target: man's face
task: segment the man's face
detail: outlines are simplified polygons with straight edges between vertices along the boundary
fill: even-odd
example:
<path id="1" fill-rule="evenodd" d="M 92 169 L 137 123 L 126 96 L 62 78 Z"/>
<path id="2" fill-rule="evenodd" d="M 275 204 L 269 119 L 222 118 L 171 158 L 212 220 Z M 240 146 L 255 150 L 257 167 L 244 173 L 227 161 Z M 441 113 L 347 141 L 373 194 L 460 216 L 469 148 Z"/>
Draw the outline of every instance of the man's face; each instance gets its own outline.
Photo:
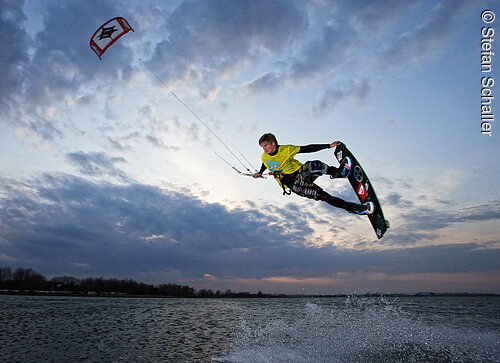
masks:
<path id="1" fill-rule="evenodd" d="M 273 142 L 264 142 L 259 145 L 263 148 L 264 152 L 268 154 L 272 154 L 276 149 L 276 142 L 272 141 Z"/>

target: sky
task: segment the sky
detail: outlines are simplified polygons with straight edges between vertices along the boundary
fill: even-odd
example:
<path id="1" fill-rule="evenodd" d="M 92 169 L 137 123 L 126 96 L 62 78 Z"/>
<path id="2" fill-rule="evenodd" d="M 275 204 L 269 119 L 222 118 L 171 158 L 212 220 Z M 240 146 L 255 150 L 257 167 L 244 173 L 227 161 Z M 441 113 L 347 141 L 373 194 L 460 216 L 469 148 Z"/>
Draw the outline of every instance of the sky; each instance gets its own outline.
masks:
<path id="1" fill-rule="evenodd" d="M 0 8 L 0 180 L 0 266 L 31 268 L 49 278 L 57 276 L 129 278 L 148 283 L 178 283 L 202 289 L 298 294 L 449 292 L 500 293 L 500 193 L 495 183 L 500 179 L 500 126 L 490 117 L 490 135 L 482 133 L 481 106 L 489 95 L 491 113 L 500 115 L 498 90 L 500 53 L 481 59 L 485 52 L 495 53 L 498 47 L 499 2 L 492 1 L 443 0 L 439 1 L 359 0 L 351 1 L 237 0 L 117 1 L 105 0 L 0 0 Z M 275 133 L 280 144 L 304 145 L 342 140 L 361 162 L 375 189 L 391 228 L 379 241 L 366 216 L 355 216 L 321 202 L 285 195 L 272 177 L 256 179 L 238 174 L 249 161 L 251 171 L 261 168 L 259 137 L 266 132 Z M 90 38 L 105 21 L 118 16 L 126 18 L 134 30 L 124 35 L 99 58 L 89 47 Z M 331 194 L 353 202 L 357 198 L 346 180 L 322 177 L 316 182 Z M 297 156 L 298 161 L 317 160 L 338 166 L 331 149 Z"/>

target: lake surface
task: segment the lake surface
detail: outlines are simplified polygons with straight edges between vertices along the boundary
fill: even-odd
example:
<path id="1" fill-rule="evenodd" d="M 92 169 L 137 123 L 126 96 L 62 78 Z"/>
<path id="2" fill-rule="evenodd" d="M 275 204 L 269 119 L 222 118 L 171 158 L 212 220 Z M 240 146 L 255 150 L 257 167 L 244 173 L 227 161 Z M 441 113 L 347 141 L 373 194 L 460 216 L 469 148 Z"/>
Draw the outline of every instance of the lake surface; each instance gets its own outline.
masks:
<path id="1" fill-rule="evenodd" d="M 248 299 L 181 299 L 16 296 L 0 295 L 0 361 L 9 362 L 280 362 L 500 362 L 500 297 L 373 297 Z"/>

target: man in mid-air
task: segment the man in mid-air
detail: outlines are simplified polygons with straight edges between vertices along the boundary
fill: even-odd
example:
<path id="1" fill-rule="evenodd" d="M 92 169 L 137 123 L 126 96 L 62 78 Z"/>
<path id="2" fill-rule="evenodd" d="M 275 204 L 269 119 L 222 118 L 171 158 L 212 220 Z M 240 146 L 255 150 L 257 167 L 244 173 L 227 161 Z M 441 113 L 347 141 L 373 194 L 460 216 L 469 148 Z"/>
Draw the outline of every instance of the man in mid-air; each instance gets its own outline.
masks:
<path id="1" fill-rule="evenodd" d="M 262 155 L 262 165 L 260 171 L 254 174 L 253 177 L 257 178 L 261 177 L 263 172 L 267 169 L 274 175 L 278 183 L 283 189 L 283 194 L 289 194 L 293 192 L 297 195 L 311 199 L 324 201 L 329 204 L 335 207 L 341 208 L 351 213 L 362 215 L 372 214 L 375 208 L 374 203 L 370 202 L 362 204 L 348 202 L 342 199 L 332 196 L 326 192 L 314 182 L 321 175 L 330 175 L 330 178 L 344 178 L 348 177 L 351 170 L 352 163 L 349 157 L 344 158 L 341 162 L 339 168 L 328 165 L 318 160 L 308 161 L 303 164 L 295 159 L 294 156 L 299 153 L 310 153 L 334 147 L 341 144 L 340 140 L 329 144 L 313 144 L 304 146 L 284 145 L 279 145 L 276 138 L 273 134 L 266 133 L 259 140 L 259 145 L 263 148 L 264 152 Z"/>

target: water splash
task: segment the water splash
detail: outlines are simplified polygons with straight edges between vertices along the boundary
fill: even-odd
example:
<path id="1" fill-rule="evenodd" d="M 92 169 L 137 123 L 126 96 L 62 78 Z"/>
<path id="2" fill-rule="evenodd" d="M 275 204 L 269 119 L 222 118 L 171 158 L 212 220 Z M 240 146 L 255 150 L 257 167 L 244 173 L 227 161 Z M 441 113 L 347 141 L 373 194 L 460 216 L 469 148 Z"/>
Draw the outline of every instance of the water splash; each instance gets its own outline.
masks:
<path id="1" fill-rule="evenodd" d="M 449 326 L 433 325 L 420 320 L 400 307 L 396 301 L 388 301 L 385 297 L 371 298 L 351 296 L 344 301 L 324 299 L 303 303 L 297 310 L 290 309 L 288 313 L 273 318 L 271 313 L 266 320 L 256 319 L 252 317 L 241 318 L 230 347 L 225 357 L 214 360 L 222 362 L 246 363 L 259 362 L 319 362 L 419 362 L 423 361 L 444 362 L 457 362 L 470 361 L 495 362 L 498 356 L 499 342 L 499 335 L 495 333 L 484 333 L 460 330 Z"/>

